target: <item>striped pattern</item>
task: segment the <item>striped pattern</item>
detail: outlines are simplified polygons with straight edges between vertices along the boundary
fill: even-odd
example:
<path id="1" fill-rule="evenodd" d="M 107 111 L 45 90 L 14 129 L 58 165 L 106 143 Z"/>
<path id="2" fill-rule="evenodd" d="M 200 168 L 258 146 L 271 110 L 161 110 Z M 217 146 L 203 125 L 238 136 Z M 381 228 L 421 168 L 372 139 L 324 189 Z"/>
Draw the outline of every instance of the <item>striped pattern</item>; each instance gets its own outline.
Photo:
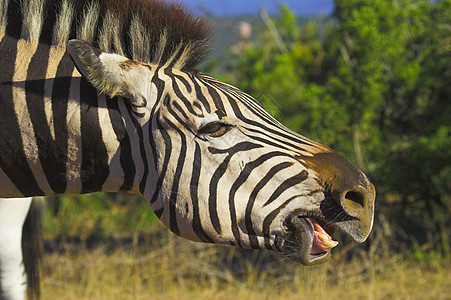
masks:
<path id="1" fill-rule="evenodd" d="M 305 166 L 299 163 L 295 156 L 310 156 L 319 151 L 331 151 L 286 129 L 265 112 L 257 102 L 235 88 L 200 74 L 196 76 L 165 70 L 168 77 L 178 101 L 168 101 L 164 107 L 164 116 L 159 116 L 157 126 L 160 130 L 155 136 L 155 141 L 160 141 L 164 148 L 154 149 L 164 160 L 158 171 L 159 177 L 158 186 L 152 198 L 151 204 L 164 192 L 169 199 L 169 203 L 163 201 L 158 204 L 162 208 L 156 210 L 163 222 L 168 223 L 172 231 L 192 239 L 210 242 L 215 240 L 204 231 L 212 232 L 217 236 L 227 236 L 230 242 L 237 246 L 255 248 L 274 248 L 269 238 L 273 222 L 284 208 L 293 205 L 299 206 L 302 198 L 308 194 L 312 199 L 321 197 L 323 190 L 314 178 L 309 176 Z M 202 124 L 202 119 L 219 120 L 225 124 L 231 124 L 229 131 L 221 138 L 213 139 L 199 135 L 192 125 L 196 121 Z M 183 210 L 186 219 L 193 220 L 193 226 L 183 227 L 186 223 L 178 220 L 178 214 Z M 179 186 L 191 186 L 190 196 L 180 195 Z M 198 97 L 197 91 L 202 91 L 202 97 Z M 193 103 L 190 98 L 198 99 Z M 171 137 L 168 133 L 177 133 Z M 210 218 L 202 219 L 206 214 Z M 198 206 L 205 203 L 205 207 Z"/>
<path id="2" fill-rule="evenodd" d="M 2 66 L 10 68 L 1 74 L 1 88 L 2 98 L 1 113 L 4 118 L 2 124 L 0 166 L 6 176 L 13 184 L 3 185 L 5 175 L 1 177 L 1 188 L 5 196 L 21 195 L 26 196 L 45 195 L 57 193 L 83 193 L 101 190 L 110 172 L 108 165 L 123 147 L 119 147 L 120 137 L 125 135 L 125 127 L 115 101 L 106 101 L 104 97 L 98 97 L 93 87 L 79 76 L 67 54 L 45 45 L 32 44 L 22 40 L 17 40 L 6 37 L 1 42 L 8 44 L 0 50 L 11 51 L 11 61 L 17 62 L 11 66 L 5 66 L 9 61 L 2 60 Z M 130 185 L 130 177 L 135 174 L 125 174 L 124 185 Z M 112 129 L 111 119 L 118 120 Z M 108 140 L 107 144 L 103 144 L 103 139 Z M 54 61 L 55 56 L 60 61 Z M 104 126 L 100 127 L 101 120 Z"/>
<path id="3" fill-rule="evenodd" d="M 203 32 L 198 39 L 186 38 L 169 25 L 150 32 L 142 15 L 121 16 L 99 2 L 83 1 L 85 6 L 77 12 L 76 3 L 68 0 L 51 1 L 23 0 L 4 2 L 0 27 L 0 68 L 0 116 L 0 185 L 1 197 L 14 197 L 102 191 L 126 191 L 143 194 L 157 215 L 174 233 L 196 241 L 223 243 L 249 248 L 266 248 L 283 252 L 283 240 L 287 233 L 286 220 L 294 215 L 313 217 L 336 226 L 360 241 L 365 239 L 372 225 L 374 189 L 364 174 L 344 158 L 327 148 L 287 129 L 267 113 L 257 101 L 234 87 L 192 70 L 203 54 L 206 41 L 205 32 L 198 28 L 199 20 L 193 17 L 188 18 L 194 31 Z M 129 45 L 122 45 L 120 27 L 107 27 L 118 20 L 126 25 Z M 70 42 L 67 50 L 62 46 L 71 37 L 84 38 L 103 50 L 79 41 Z M 349 200 L 344 194 L 362 185 L 362 195 Z M 160 1 L 151 1 L 146 4 L 162 9 Z M 163 12 L 172 9 L 179 14 L 178 8 L 163 5 Z M 143 59 L 144 52 L 153 52 L 150 58 Z M 137 38 L 150 42 L 137 45 Z M 88 20 L 96 24 L 92 32 Z M 49 14 L 50 22 L 43 20 Z"/>

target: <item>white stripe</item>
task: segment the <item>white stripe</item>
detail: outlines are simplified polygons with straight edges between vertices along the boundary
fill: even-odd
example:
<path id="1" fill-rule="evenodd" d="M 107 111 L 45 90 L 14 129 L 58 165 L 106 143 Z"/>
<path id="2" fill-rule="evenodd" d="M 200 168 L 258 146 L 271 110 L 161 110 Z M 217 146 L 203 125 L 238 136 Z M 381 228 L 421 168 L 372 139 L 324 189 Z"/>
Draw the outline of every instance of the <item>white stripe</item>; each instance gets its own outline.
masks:
<path id="1" fill-rule="evenodd" d="M 81 192 L 82 187 L 81 176 L 82 149 L 81 132 L 81 121 L 80 98 L 80 85 L 81 77 L 77 70 L 74 70 L 72 76 L 69 94 L 69 99 L 67 109 L 67 117 L 66 119 L 68 131 L 68 149 L 67 153 L 68 157 L 67 162 L 67 185 L 65 193 L 72 193 L 76 194 Z"/>
<path id="2" fill-rule="evenodd" d="M 45 78 L 46 78 L 44 88 L 44 97 L 45 113 L 48 126 L 53 140 L 55 140 L 55 132 L 53 120 L 52 99 L 51 100 L 54 81 L 59 64 L 61 60 L 65 53 L 65 49 L 55 47 L 51 47 L 49 53 L 49 59 L 47 71 Z"/>
<path id="3" fill-rule="evenodd" d="M 24 84 L 14 84 L 13 89 L 13 98 L 15 113 L 18 119 L 24 151 L 27 159 L 27 162 L 40 189 L 47 194 L 53 194 L 42 167 L 39 157 L 39 153 L 35 138 L 35 135 L 29 112 L 26 103 L 26 92 L 24 88 L 25 83 L 24 83 L 27 78 L 27 70 L 30 62 L 37 49 L 37 44 L 34 45 L 23 40 L 19 40 L 17 44 L 18 51 L 14 71 L 13 82 L 18 82 Z"/>
<path id="4" fill-rule="evenodd" d="M 122 169 L 120 165 L 120 144 L 116 135 L 114 131 L 107 107 L 107 100 L 105 94 L 100 94 L 102 95 L 98 95 L 98 111 L 99 123 L 102 134 L 102 140 L 106 148 L 108 156 L 108 163 L 110 172 L 108 177 L 104 183 L 102 187 L 102 191 L 117 191 L 122 186 L 123 182 L 124 174 Z M 111 101 L 116 101 L 116 99 L 108 99 Z"/>

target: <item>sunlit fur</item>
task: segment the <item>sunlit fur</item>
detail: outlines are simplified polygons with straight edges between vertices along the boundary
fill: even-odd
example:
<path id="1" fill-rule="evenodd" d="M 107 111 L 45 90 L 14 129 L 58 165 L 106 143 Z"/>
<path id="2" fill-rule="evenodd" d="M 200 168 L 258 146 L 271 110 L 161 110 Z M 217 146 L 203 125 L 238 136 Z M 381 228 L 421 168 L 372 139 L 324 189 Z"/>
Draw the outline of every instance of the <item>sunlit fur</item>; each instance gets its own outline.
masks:
<path id="1" fill-rule="evenodd" d="M 7 19 L 8 4 L 9 0 L 0 0 L 0 37 L 2 37 L 4 36 L 6 27 Z"/>
<path id="2" fill-rule="evenodd" d="M 43 10 L 44 1 L 31 0 L 27 0 L 22 2 L 22 11 L 24 24 L 23 29 L 22 36 L 28 40 L 33 43 L 38 43 L 41 32 L 43 21 L 44 21 Z"/>
<path id="3" fill-rule="evenodd" d="M 62 47 L 70 39 L 77 38 L 93 44 L 102 50 L 111 53 L 116 53 L 143 62 L 169 65 L 173 65 L 180 69 L 192 69 L 203 60 L 208 50 L 211 31 L 205 20 L 183 10 L 182 4 L 160 0 L 101 0 L 20 0 L 20 16 L 8 21 L 7 13 L 10 0 L 2 0 L 0 8 L 0 39 L 4 34 L 8 22 L 16 22 L 19 17 L 24 21 L 20 37 L 32 43 L 36 43 L 50 35 L 51 44 Z M 52 31 L 43 30 L 44 24 L 52 27 Z"/>
<path id="4" fill-rule="evenodd" d="M 74 16 L 74 12 L 73 3 L 69 0 L 64 0 L 59 4 L 57 17 L 54 28 L 53 33 L 52 45 L 60 47 L 65 47 L 67 42 L 69 38 L 71 26 Z M 90 27 L 93 28 L 93 26 Z"/>
<path id="5" fill-rule="evenodd" d="M 80 24 L 77 28 L 77 37 L 80 39 L 89 43 L 93 43 L 94 41 L 95 35 L 99 17 L 99 9 L 100 9 L 98 1 L 93 1 L 87 3 L 80 18 Z M 60 42 L 65 44 L 68 40 L 60 41 Z"/>

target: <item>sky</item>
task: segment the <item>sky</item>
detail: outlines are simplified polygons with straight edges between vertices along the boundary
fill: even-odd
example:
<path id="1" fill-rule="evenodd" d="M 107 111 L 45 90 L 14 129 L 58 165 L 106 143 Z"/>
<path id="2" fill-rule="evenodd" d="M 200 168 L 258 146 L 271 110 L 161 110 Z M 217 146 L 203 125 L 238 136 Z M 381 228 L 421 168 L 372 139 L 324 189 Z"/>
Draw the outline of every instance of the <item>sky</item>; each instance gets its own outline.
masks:
<path id="1" fill-rule="evenodd" d="M 263 7 L 271 14 L 277 14 L 279 5 L 282 4 L 286 4 L 295 14 L 305 16 L 319 14 L 331 14 L 333 7 L 333 0 L 180 0 L 183 2 L 189 7 L 193 9 L 197 12 L 204 13 L 210 12 L 216 15 L 221 16 L 252 15 L 258 14 L 259 10 Z"/>

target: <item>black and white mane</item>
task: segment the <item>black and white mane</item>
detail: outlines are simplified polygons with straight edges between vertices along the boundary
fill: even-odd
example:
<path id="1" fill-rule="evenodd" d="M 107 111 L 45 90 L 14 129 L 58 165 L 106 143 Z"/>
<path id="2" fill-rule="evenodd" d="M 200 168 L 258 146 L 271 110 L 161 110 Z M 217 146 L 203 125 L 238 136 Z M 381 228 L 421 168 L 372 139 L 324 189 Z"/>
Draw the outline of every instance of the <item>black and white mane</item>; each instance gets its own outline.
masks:
<path id="1" fill-rule="evenodd" d="M 69 39 L 80 39 L 90 43 L 106 52 L 119 54 L 141 62 L 169 65 L 176 62 L 179 69 L 191 70 L 197 66 L 206 56 L 212 31 L 206 20 L 194 15 L 181 4 L 160 0 L 48 0 L 33 0 L 13 1 L 3 0 L 4 4 L 0 8 L 0 35 L 5 34 L 19 38 L 24 38 L 30 41 L 64 47 Z"/>

